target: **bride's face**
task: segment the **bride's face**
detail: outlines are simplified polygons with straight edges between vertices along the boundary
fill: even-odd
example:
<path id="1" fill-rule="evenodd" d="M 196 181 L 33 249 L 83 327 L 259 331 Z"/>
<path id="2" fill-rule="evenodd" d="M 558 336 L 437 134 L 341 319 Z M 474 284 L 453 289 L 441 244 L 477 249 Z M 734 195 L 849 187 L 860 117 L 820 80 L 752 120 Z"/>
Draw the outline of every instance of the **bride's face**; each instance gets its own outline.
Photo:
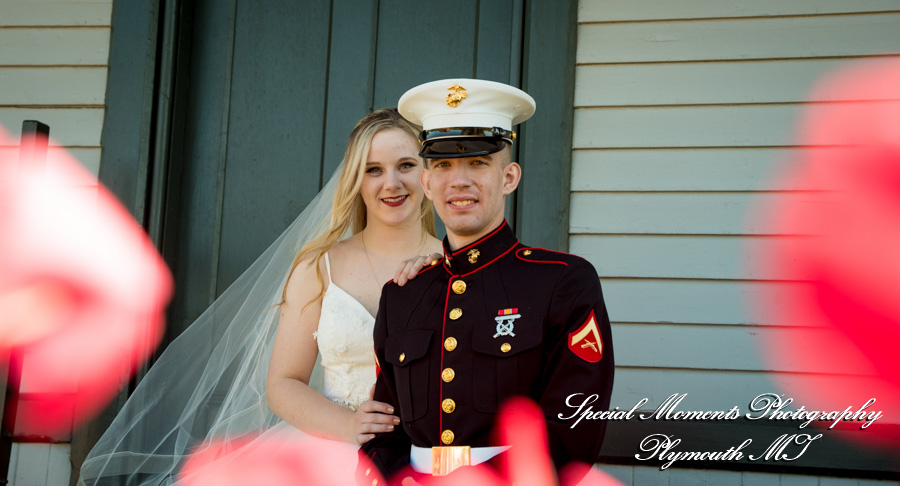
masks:
<path id="1" fill-rule="evenodd" d="M 420 174 L 423 168 L 423 160 L 418 156 L 419 145 L 413 137 L 401 129 L 391 129 L 378 132 L 373 138 L 366 162 L 365 174 L 360 192 L 366 207 L 369 224 L 376 221 L 389 225 L 404 225 L 418 222 L 424 192 L 420 183 Z"/>

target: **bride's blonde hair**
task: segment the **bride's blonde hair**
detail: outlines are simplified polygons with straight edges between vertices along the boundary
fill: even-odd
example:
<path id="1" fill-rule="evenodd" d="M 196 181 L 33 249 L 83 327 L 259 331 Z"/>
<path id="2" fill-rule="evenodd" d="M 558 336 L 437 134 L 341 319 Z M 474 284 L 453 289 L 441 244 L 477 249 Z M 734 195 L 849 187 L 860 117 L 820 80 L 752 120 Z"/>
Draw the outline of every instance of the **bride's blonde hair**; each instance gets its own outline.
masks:
<path id="1" fill-rule="evenodd" d="M 319 294 L 305 306 L 324 296 L 324 281 L 320 266 L 320 259 L 349 232 L 355 234 L 363 230 L 367 223 L 367 210 L 360 192 L 372 139 L 379 132 L 390 129 L 401 129 L 417 140 L 419 128 L 402 117 L 395 108 L 375 110 L 359 121 L 351 133 L 343 158 L 342 167 L 334 196 L 332 208 L 327 219 L 327 225 L 319 234 L 304 245 L 295 258 L 288 276 L 289 281 L 300 262 L 309 257 L 313 258 L 320 290 Z M 436 236 L 433 206 L 429 198 L 423 197 L 420 210 L 420 222 L 424 230 L 431 236 Z M 283 304 L 286 298 L 286 284 L 279 304 Z"/>

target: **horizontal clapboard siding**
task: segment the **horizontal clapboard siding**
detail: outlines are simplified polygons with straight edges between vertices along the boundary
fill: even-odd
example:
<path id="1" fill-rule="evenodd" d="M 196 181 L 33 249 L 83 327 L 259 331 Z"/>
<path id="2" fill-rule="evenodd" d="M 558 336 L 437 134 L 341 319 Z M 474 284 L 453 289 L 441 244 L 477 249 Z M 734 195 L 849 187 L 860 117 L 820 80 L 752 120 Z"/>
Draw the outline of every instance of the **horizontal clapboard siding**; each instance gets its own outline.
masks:
<path id="1" fill-rule="evenodd" d="M 754 217 L 757 210 L 764 204 L 791 204 L 816 206 L 821 205 L 819 195 L 813 192 L 640 192 L 585 192 L 572 194 L 570 233 L 653 234 L 739 235 L 772 235 L 776 230 L 771 221 L 761 217 Z M 796 227 L 802 228 L 800 220 Z"/>
<path id="2" fill-rule="evenodd" d="M 78 148 L 50 147 L 48 154 L 48 160 L 51 162 L 60 160 L 67 156 L 72 157 L 79 162 L 89 171 L 93 174 L 97 174 L 99 170 L 101 152 L 101 148 Z M 6 147 L 0 146 L 0 160 L 7 162 L 0 164 L 0 180 L 12 180 L 15 176 L 18 170 L 15 166 L 18 159 L 18 147 Z"/>
<path id="3" fill-rule="evenodd" d="M 104 112 L 112 5 L 112 0 L 86 2 L 79 0 L 0 0 L 0 97 L 0 123 L 16 142 L 24 120 L 38 120 L 49 125 L 53 150 L 66 150 L 94 175 L 98 174 L 101 150 L 100 141 Z M 17 159 L 16 147 L 0 147 L 0 153 L 9 165 Z M 0 177 L 14 175 L 14 167 L 0 167 Z"/>
<path id="4" fill-rule="evenodd" d="M 900 12 L 871 14 L 800 17 L 724 19 L 663 22 L 635 22 L 600 24 L 584 24 L 579 27 L 577 63 L 667 62 L 672 61 L 808 58 L 850 56 L 866 56 L 898 53 L 897 32 L 900 27 Z"/>
<path id="5" fill-rule="evenodd" d="M 607 277 L 628 278 L 667 278 L 690 279 L 753 280 L 796 280 L 813 277 L 783 268 L 767 268 L 752 263 L 761 261 L 774 245 L 781 244 L 788 239 L 807 238 L 786 236 L 751 238 L 726 235 L 673 237 L 668 235 L 602 235 L 571 235 L 570 250 L 586 258 Z"/>
<path id="6" fill-rule="evenodd" d="M 575 192 L 608 191 L 754 191 L 825 190 L 829 187 L 815 186 L 802 179 L 789 179 L 776 177 L 779 168 L 792 160 L 809 156 L 814 151 L 825 151 L 840 152 L 841 148 L 797 148 L 746 147 L 734 148 L 689 147 L 685 148 L 610 149 L 576 150 L 573 154 L 573 171 L 580 176 L 572 181 L 571 190 Z"/>
<path id="7" fill-rule="evenodd" d="M 85 26 L 93 26 L 110 27 L 110 21 L 112 0 L 0 0 L 0 12 L 3 12 L 3 18 L 0 22 L 5 26 L 58 26 L 62 27 Z"/>
<path id="8" fill-rule="evenodd" d="M 774 305 L 787 303 L 776 299 L 781 295 L 788 296 L 799 284 L 791 282 L 777 282 L 656 278 L 607 278 L 602 279 L 603 292 L 611 319 L 615 322 L 678 323 L 741 325 L 746 324 L 776 324 L 748 314 L 745 308 L 753 302 L 758 302 L 771 297 L 769 293 L 776 293 Z M 771 292 L 780 288 L 785 288 L 783 293 Z M 805 325 L 802 321 L 790 325 Z M 597 272 L 604 274 L 602 267 Z"/>
<path id="9" fill-rule="evenodd" d="M 690 393 L 693 409 L 727 409 L 734 405 L 744 406 L 757 394 L 776 390 L 775 384 L 813 379 L 832 386 L 867 379 L 865 362 L 837 363 L 828 369 L 809 369 L 807 364 L 789 359 L 770 361 L 761 352 L 769 340 L 790 337 L 813 341 L 822 331 L 805 322 L 773 322 L 751 308 L 764 300 L 774 306 L 787 305 L 795 292 L 803 292 L 805 275 L 755 264 L 776 243 L 806 235 L 779 235 L 773 224 L 760 216 L 763 207 L 784 202 L 817 205 L 830 188 L 781 177 L 789 163 L 816 150 L 841 151 L 841 147 L 802 147 L 794 136 L 801 109 L 811 102 L 826 110 L 836 102 L 866 102 L 826 98 L 809 91 L 819 77 L 854 60 L 875 56 L 900 58 L 900 3 L 894 1 L 845 2 L 836 0 L 757 1 L 582 0 L 579 5 L 569 250 L 588 259 L 598 269 L 613 326 L 618 371 L 612 406 L 629 407 L 645 396 L 657 404 L 674 392 Z"/>
<path id="10" fill-rule="evenodd" d="M 0 106 L 15 106 L 25 104 L 47 106 L 72 105 L 87 106 L 100 106 L 104 104 L 107 73 L 106 67 L 61 67 L 57 68 L 37 67 L 24 67 L 20 68 L 0 68 L 0 86 L 4 86 L 0 93 Z"/>
<path id="11" fill-rule="evenodd" d="M 676 1 L 666 0 L 592 0 L 580 2 L 578 17 L 579 23 L 622 21 L 723 18 L 757 17 L 811 15 L 890 11 L 900 11 L 896 0 L 857 0 L 850 2 L 843 0 L 756 0 L 749 2 L 710 0 Z"/>
<path id="12" fill-rule="evenodd" d="M 655 107 L 594 107 L 578 109 L 575 114 L 574 144 L 576 148 L 714 147 L 765 147 L 793 145 L 794 128 L 798 114 L 798 104 L 770 104 L 756 105 L 744 104 L 740 105 L 706 106 L 702 105 Z M 821 107 L 822 114 L 837 106 L 827 103 Z M 834 138 L 833 144 L 838 145 L 847 141 Z M 647 133 L 653 133 L 654 137 L 648 137 Z M 900 110 L 900 100 L 896 104 Z"/>
<path id="13" fill-rule="evenodd" d="M 23 28 L 0 28 L 0 66 L 29 66 L 46 65 L 61 66 L 84 65 L 101 66 L 106 65 L 108 58 L 110 29 L 106 27 L 72 28 L 62 27 L 55 28 L 37 27 Z"/>
<path id="14" fill-rule="evenodd" d="M 55 107 L 53 108 L 0 108 L 0 124 L 9 128 L 14 133 L 20 132 L 22 120 L 33 119 L 41 121 L 49 125 L 51 129 L 51 138 L 58 144 L 63 146 L 100 147 L 100 128 L 102 124 L 104 111 L 102 107 L 94 108 L 79 108 Z"/>
<path id="15" fill-rule="evenodd" d="M 845 59 L 802 59 L 788 62 L 782 60 L 660 63 L 603 65 L 595 64 L 580 66 L 577 70 L 576 83 L 580 88 L 576 93 L 576 106 L 700 105 L 704 104 L 785 103 L 808 101 L 836 101 L 821 95 L 812 98 L 807 88 L 823 74 L 844 64 Z"/>
<path id="16" fill-rule="evenodd" d="M 656 324 L 619 324 L 616 330 L 616 340 L 617 366 L 624 367 L 693 369 L 729 371 L 777 371 L 760 353 L 767 341 L 778 338 L 794 339 L 812 342 L 833 336 L 834 332 L 828 332 L 818 328 L 786 328 L 743 326 L 715 326 L 654 323 Z M 849 369 L 872 369 L 864 361 L 848 362 L 848 356 L 829 363 L 827 368 L 814 368 L 800 360 L 788 361 L 793 373 L 820 373 L 843 374 Z M 709 342 L 716 342 L 717 346 L 710 346 Z"/>

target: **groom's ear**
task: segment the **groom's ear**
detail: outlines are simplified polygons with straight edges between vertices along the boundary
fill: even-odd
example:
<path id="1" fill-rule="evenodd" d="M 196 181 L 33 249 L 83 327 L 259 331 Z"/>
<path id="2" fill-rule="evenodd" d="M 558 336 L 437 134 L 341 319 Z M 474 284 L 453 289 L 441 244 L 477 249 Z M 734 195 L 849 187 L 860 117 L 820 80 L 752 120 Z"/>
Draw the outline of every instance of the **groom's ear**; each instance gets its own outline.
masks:
<path id="1" fill-rule="evenodd" d="M 510 194 L 515 191 L 521 179 L 521 168 L 517 162 L 509 162 L 503 169 L 503 173 L 502 194 L 505 196 Z"/>

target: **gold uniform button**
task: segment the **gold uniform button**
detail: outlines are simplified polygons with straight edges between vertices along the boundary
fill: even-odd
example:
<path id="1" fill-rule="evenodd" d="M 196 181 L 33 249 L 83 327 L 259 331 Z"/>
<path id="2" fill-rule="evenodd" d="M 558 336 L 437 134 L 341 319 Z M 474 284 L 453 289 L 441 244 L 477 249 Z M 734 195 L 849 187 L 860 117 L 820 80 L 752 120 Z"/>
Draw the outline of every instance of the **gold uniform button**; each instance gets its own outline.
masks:
<path id="1" fill-rule="evenodd" d="M 371 474 L 371 468 L 367 468 L 365 472 L 365 475 L 368 476 Z"/>
<path id="2" fill-rule="evenodd" d="M 437 265 L 440 261 L 440 259 L 435 259 L 429 264 L 432 266 Z"/>
<path id="3" fill-rule="evenodd" d="M 455 401 L 452 399 L 447 398 L 449 399 L 445 399 L 442 403 L 442 409 L 444 412 L 449 414 L 454 412 L 455 410 Z"/>
<path id="4" fill-rule="evenodd" d="M 462 315 L 463 313 L 461 309 L 459 308 L 455 308 L 450 311 L 449 316 L 451 320 L 455 320 L 459 319 Z"/>
<path id="5" fill-rule="evenodd" d="M 457 294 L 463 294 L 466 290 L 467 286 L 465 282 L 461 280 L 458 280 L 453 282 L 452 286 L 452 290 Z"/>
<path id="6" fill-rule="evenodd" d="M 528 256 L 532 254 L 532 251 L 530 250 L 527 250 L 523 251 L 523 253 L 524 256 Z"/>
<path id="7" fill-rule="evenodd" d="M 471 264 L 475 264 L 478 260 L 479 255 L 480 257 L 480 251 L 477 249 L 472 249 L 467 253 L 468 257 L 468 262 Z"/>
<path id="8" fill-rule="evenodd" d="M 448 337 L 444 342 L 444 348 L 448 351 L 452 351 L 456 349 L 458 343 L 455 337 Z"/>
<path id="9" fill-rule="evenodd" d="M 503 353 L 506 353 L 510 351 L 511 349 L 511 345 L 508 343 L 503 343 L 500 348 Z"/>
<path id="10" fill-rule="evenodd" d="M 447 383 L 451 382 L 455 377 L 455 371 L 451 368 L 445 368 L 442 372 L 441 377 L 444 382 Z"/>
<path id="11" fill-rule="evenodd" d="M 401 353 L 399 357 L 399 361 L 402 363 L 405 359 L 405 353 Z"/>
<path id="12" fill-rule="evenodd" d="M 447 266 L 451 266 L 451 261 L 448 255 L 445 259 L 444 259 Z"/>
<path id="13" fill-rule="evenodd" d="M 447 429 L 442 432 L 441 437 L 442 444 L 449 445 L 454 441 L 455 436 L 453 432 L 451 430 Z"/>

